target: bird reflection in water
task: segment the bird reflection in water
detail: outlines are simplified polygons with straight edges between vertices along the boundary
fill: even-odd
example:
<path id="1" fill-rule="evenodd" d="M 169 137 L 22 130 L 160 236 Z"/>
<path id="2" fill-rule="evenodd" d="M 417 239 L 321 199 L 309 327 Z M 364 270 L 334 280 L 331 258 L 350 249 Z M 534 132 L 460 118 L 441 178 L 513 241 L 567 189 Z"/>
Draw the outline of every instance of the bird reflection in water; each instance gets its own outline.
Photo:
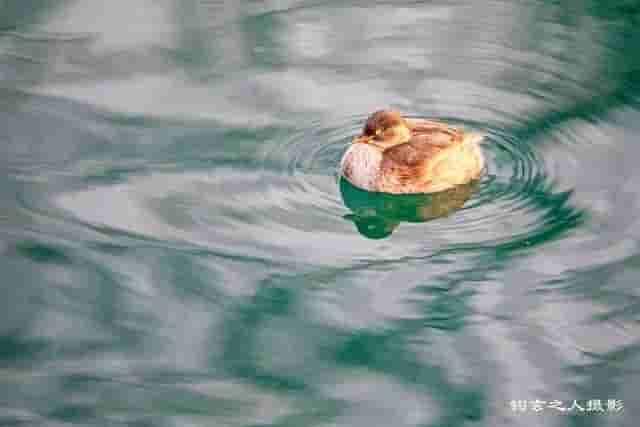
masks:
<path id="1" fill-rule="evenodd" d="M 445 216 L 462 207 L 476 189 L 478 181 L 474 181 L 437 193 L 409 194 L 395 194 L 370 192 L 357 188 L 341 176 L 339 183 L 341 194 L 344 204 L 353 212 L 344 216 L 344 218 L 354 223 L 359 233 L 364 236 L 371 239 L 380 239 L 389 237 L 402 222 L 425 222 L 437 218 Z"/>

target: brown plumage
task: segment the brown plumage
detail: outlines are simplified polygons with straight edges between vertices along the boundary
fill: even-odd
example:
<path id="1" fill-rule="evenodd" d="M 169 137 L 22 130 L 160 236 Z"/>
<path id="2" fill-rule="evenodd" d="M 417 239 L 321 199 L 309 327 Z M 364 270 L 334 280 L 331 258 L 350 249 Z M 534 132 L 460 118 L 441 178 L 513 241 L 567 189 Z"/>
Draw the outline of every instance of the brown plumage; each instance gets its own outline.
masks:
<path id="1" fill-rule="evenodd" d="M 482 140 L 482 135 L 475 133 L 468 133 L 441 122 L 422 119 L 403 119 L 398 112 L 391 111 L 377 111 L 369 117 L 360 136 L 356 137 L 341 161 L 341 170 L 344 177 L 356 186 L 369 191 L 392 193 L 430 193 L 442 191 L 478 178 L 483 168 L 484 160 L 478 143 Z"/>
<path id="2" fill-rule="evenodd" d="M 379 110 L 370 115 L 365 124 L 363 131 L 363 135 L 374 136 L 378 130 L 382 130 L 403 124 L 403 120 L 399 112 L 391 111 Z"/>

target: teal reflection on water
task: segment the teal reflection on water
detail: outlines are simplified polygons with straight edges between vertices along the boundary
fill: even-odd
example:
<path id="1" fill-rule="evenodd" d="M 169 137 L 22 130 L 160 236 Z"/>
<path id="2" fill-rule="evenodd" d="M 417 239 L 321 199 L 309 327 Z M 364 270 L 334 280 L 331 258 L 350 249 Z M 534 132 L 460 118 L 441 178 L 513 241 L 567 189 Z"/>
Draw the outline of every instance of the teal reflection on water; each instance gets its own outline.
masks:
<path id="1" fill-rule="evenodd" d="M 376 239 L 388 237 L 401 222 L 424 222 L 447 215 L 464 205 L 476 187 L 478 183 L 474 182 L 456 187 L 440 193 L 399 195 L 367 192 L 354 186 L 345 179 L 340 177 L 339 183 L 342 199 L 345 205 L 354 212 L 344 218 L 353 221 L 359 232 L 365 237 Z"/>

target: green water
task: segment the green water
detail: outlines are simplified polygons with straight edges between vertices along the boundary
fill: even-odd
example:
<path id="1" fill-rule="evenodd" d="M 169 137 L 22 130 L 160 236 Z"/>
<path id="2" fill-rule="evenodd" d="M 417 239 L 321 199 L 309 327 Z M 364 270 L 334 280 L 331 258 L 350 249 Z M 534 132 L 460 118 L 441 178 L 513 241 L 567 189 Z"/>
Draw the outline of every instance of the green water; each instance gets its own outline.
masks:
<path id="1" fill-rule="evenodd" d="M 92 0 L 30 1 L 0 0 L 0 290 L 0 425 L 14 426 L 601 426 L 636 426 L 640 415 L 640 281 L 640 167 L 640 53 L 640 3 L 635 1 L 318 1 Z M 439 196 L 367 195 L 336 177 L 340 157 L 371 111 L 390 107 L 412 116 L 435 117 L 486 134 L 486 170 L 480 181 Z M 619 400 L 623 407 L 609 408 L 608 399 Z M 536 412 L 533 400 L 549 402 Z"/>

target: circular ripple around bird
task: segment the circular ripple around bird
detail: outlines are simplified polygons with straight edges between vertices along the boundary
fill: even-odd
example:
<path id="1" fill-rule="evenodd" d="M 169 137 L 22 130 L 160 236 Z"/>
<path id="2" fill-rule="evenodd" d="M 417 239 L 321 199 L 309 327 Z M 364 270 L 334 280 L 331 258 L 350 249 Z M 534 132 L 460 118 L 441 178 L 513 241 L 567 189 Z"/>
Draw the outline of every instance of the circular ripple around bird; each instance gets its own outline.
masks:
<path id="1" fill-rule="evenodd" d="M 387 242 L 391 244 L 410 241 L 419 244 L 422 249 L 444 249 L 458 247 L 496 246 L 513 244 L 530 245 L 541 237 L 564 231 L 580 218 L 580 213 L 568 205 L 568 194 L 555 191 L 544 167 L 544 161 L 537 154 L 533 145 L 501 129 L 485 128 L 480 124 L 441 117 L 447 122 L 486 132 L 486 139 L 482 147 L 487 161 L 485 171 L 475 192 L 462 208 L 445 217 L 418 224 L 402 223 Z M 358 133 L 366 116 L 352 116 L 328 126 L 320 121 L 307 123 L 307 127 L 266 143 L 261 159 L 263 171 L 275 167 L 291 179 L 289 186 L 279 188 L 280 208 L 289 209 L 288 216 L 310 215 L 318 219 L 318 215 L 326 216 L 317 225 L 333 221 L 344 221 L 342 217 L 347 209 L 341 199 L 337 183 L 339 161 L 352 136 Z"/>
<path id="2" fill-rule="evenodd" d="M 125 183 L 91 188 L 84 192 L 61 197 L 58 201 L 62 207 L 88 223 L 101 224 L 142 235 L 149 235 L 171 241 L 184 241 L 225 253 L 273 260 L 281 263 L 285 260 L 333 265 L 356 260 L 388 260 L 427 256 L 439 251 L 531 244 L 551 238 L 575 225 L 582 213 L 569 205 L 569 194 L 556 191 L 535 145 L 504 130 L 446 117 L 439 118 L 450 123 L 485 132 L 487 136 L 483 149 L 486 159 L 486 170 L 471 197 L 458 209 L 445 216 L 421 223 L 409 222 L 396 223 L 387 239 L 372 242 L 359 234 L 340 191 L 338 168 L 341 157 L 353 136 L 359 132 L 367 116 L 359 115 L 341 119 L 299 120 L 300 127 L 258 132 L 257 137 L 264 136 L 250 162 L 218 166 L 205 170 L 161 172 L 129 178 Z M 104 199 L 127 209 L 103 216 L 93 208 Z"/>

